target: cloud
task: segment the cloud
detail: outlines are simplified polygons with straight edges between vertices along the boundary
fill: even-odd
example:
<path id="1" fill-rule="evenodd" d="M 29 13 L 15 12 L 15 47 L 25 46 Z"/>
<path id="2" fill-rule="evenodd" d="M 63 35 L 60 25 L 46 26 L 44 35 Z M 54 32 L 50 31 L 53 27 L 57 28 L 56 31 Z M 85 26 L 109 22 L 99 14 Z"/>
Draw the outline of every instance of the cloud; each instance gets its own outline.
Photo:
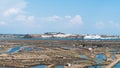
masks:
<path id="1" fill-rule="evenodd" d="M 62 16 L 53 15 L 55 16 L 43 17 L 45 18 L 40 18 L 40 21 L 45 22 L 65 22 L 65 21 L 70 24 L 83 24 L 83 21 L 81 16 L 80 15 L 70 16 L 66 16 L 60 17 Z"/>
<path id="2" fill-rule="evenodd" d="M 65 16 L 65 19 L 71 19 L 73 17 L 69 16 Z"/>
<path id="3" fill-rule="evenodd" d="M 75 16 L 70 19 L 70 23 L 75 24 L 83 24 L 82 17 L 79 15 L 77 15 Z"/>
<path id="4" fill-rule="evenodd" d="M 4 21 L 0 21 L 0 25 L 6 25 L 8 24 Z"/>
<path id="5" fill-rule="evenodd" d="M 15 18 L 20 15 L 22 14 L 25 15 L 25 13 L 24 9 L 26 8 L 27 4 L 28 3 L 24 0 L 0 0 L 0 8 L 1 6 L 0 11 L 0 18 L 2 21 L 0 24 L 3 25 L 7 24 L 8 26 L 15 25 L 12 23 L 16 23 L 16 22 Z"/>
<path id="6" fill-rule="evenodd" d="M 30 22 L 33 22 L 35 19 L 35 17 L 33 16 L 28 16 L 27 20 Z"/>
<path id="7" fill-rule="evenodd" d="M 105 24 L 102 22 L 97 22 L 99 23 L 95 23 L 95 27 L 98 29 L 104 29 L 105 28 Z"/>
<path id="8" fill-rule="evenodd" d="M 22 22 L 26 21 L 26 16 L 24 15 L 18 15 L 17 17 L 16 15 L 16 20 L 19 21 L 24 21 Z"/>
<path id="9" fill-rule="evenodd" d="M 22 29 L 26 29 L 30 30 L 30 29 L 34 30 L 39 29 L 42 27 L 42 29 L 55 30 L 57 29 L 55 28 L 59 28 L 56 30 L 61 30 L 61 31 L 65 29 L 67 30 L 68 28 L 68 30 L 73 29 L 77 29 L 76 26 L 79 27 L 79 25 L 83 24 L 82 17 L 79 15 L 72 16 L 70 15 L 64 16 L 66 15 L 62 16 L 56 15 L 53 14 L 52 16 L 42 17 L 41 18 L 39 17 L 34 16 L 34 12 L 33 15 L 29 15 L 29 12 L 28 12 L 23 9 L 27 9 L 27 5 L 28 7 L 26 0 L 0 0 L 0 18 L 1 20 L 0 25 L 6 25 L 7 23 L 7 28 L 9 29 L 13 29 L 11 30 L 15 29 L 17 31 L 21 30 L 22 32 Z M 70 24 L 70 27 L 67 28 L 67 26 L 69 26 Z M 47 27 L 52 27 L 50 28 Z M 53 22 L 55 23 L 52 23 Z"/>
<path id="10" fill-rule="evenodd" d="M 56 22 L 61 20 L 62 18 L 60 16 L 54 15 L 55 16 L 45 17 L 40 19 L 41 21 L 46 22 Z"/>
<path id="11" fill-rule="evenodd" d="M 8 16 L 15 14 L 18 14 L 22 11 L 19 9 L 15 8 L 11 8 L 7 10 L 2 14 L 7 17 Z"/>
<path id="12" fill-rule="evenodd" d="M 35 16 L 27 15 L 27 12 L 24 10 L 27 6 L 27 2 L 24 0 L 0 0 L 0 8 L 1 6 L 0 11 L 0 16 L 1 14 L 0 18 L 4 21 L 6 21 L 8 25 L 11 25 L 17 23 L 15 22 L 20 23 L 22 22 L 21 26 L 23 23 L 29 23 L 34 22 L 35 18 Z M 1 24 L 3 24 L 2 22 Z"/>
<path id="13" fill-rule="evenodd" d="M 23 11 L 25 7 L 26 9 L 27 4 L 28 3 L 24 1 L 26 0 L 0 0 L 0 8 L 1 6 L 0 11 L 1 15 L 6 16 L 6 17 L 14 14 L 18 14 L 23 12 L 25 11 Z"/>
<path id="14" fill-rule="evenodd" d="M 27 23 L 31 23 L 35 21 L 35 17 L 33 16 L 20 15 L 16 16 L 16 19 L 15 20 L 19 22 Z"/>
<path id="15" fill-rule="evenodd" d="M 120 23 L 112 21 L 107 21 L 105 22 L 99 22 L 95 23 L 95 28 L 98 29 L 107 30 L 105 29 L 111 30 L 115 29 L 113 30 L 119 30 L 120 28 Z"/>
<path id="16" fill-rule="evenodd" d="M 115 22 L 111 21 L 108 21 L 108 24 L 110 28 L 114 28 L 119 29 L 120 27 L 120 23 Z"/>

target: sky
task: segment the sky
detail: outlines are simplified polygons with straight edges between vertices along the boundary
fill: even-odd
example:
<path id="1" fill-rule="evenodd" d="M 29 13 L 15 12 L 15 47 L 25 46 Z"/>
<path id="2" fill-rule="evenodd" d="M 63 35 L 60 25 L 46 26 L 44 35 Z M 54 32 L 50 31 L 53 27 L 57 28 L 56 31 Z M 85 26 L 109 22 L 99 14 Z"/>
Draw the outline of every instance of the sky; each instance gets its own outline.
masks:
<path id="1" fill-rule="evenodd" d="M 120 4 L 120 0 L 0 0 L 0 33 L 6 34 L 10 33 L 11 34 L 38 34 L 46 32 L 59 32 L 77 34 L 105 34 L 120 35 Z"/>

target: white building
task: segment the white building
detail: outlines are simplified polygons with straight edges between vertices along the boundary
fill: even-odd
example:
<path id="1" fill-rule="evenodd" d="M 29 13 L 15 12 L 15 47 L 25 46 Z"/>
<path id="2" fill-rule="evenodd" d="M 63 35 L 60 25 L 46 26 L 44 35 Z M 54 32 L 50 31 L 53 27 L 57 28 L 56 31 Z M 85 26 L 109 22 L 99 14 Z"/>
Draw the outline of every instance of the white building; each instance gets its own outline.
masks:
<path id="1" fill-rule="evenodd" d="M 84 39 L 100 39 L 102 37 L 99 35 L 86 35 L 85 34 Z"/>
<path id="2" fill-rule="evenodd" d="M 47 38 L 54 37 L 52 35 L 41 35 L 42 38 Z"/>
<path id="3" fill-rule="evenodd" d="M 65 38 L 65 37 L 74 36 L 71 34 L 57 34 L 52 36 L 56 37 Z"/>

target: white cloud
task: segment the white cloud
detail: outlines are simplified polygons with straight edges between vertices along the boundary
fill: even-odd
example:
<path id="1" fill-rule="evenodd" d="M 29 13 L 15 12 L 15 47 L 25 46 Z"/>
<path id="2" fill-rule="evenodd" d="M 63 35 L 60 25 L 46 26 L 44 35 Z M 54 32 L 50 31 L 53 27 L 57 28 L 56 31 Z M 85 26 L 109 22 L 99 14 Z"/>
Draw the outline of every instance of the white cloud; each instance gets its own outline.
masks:
<path id="1" fill-rule="evenodd" d="M 115 22 L 111 21 L 109 21 L 108 24 L 110 28 L 118 28 L 116 29 L 120 28 L 120 23 Z"/>
<path id="2" fill-rule="evenodd" d="M 59 16 L 56 15 L 48 17 L 44 18 L 39 19 L 44 22 L 53 22 L 60 21 L 62 18 Z"/>
<path id="3" fill-rule="evenodd" d="M 82 17 L 79 15 L 77 15 L 75 16 L 70 19 L 70 23 L 75 24 L 83 24 Z"/>
<path id="4" fill-rule="evenodd" d="M 65 16 L 65 19 L 71 19 L 73 17 L 69 16 Z"/>
<path id="5" fill-rule="evenodd" d="M 26 21 L 26 16 L 24 15 L 18 15 L 17 17 L 16 15 L 16 20 L 19 21 L 24 21 L 22 22 Z"/>
<path id="6" fill-rule="evenodd" d="M 25 12 L 23 11 L 24 9 L 27 5 L 28 4 L 24 1 L 26 0 L 0 0 L 0 8 L 1 6 L 0 11 L 0 15 L 3 16 L 7 17 L 15 14 L 19 14 Z"/>
<path id="7" fill-rule="evenodd" d="M 18 14 L 22 11 L 19 9 L 15 8 L 11 8 L 7 10 L 3 13 L 4 16 L 8 16 L 16 14 Z"/>
<path id="8" fill-rule="evenodd" d="M 28 16 L 22 15 L 18 15 L 15 20 L 19 22 L 28 23 L 34 22 L 35 18 L 34 16 Z"/>
<path id="9" fill-rule="evenodd" d="M 35 19 L 35 17 L 33 16 L 28 16 L 27 20 L 30 22 L 33 22 Z"/>
<path id="10" fill-rule="evenodd" d="M 95 23 L 95 28 L 100 29 L 116 29 L 114 30 L 118 29 L 119 31 L 120 27 L 120 23 L 112 21 L 109 21 L 105 22 L 99 22 Z"/>
<path id="11" fill-rule="evenodd" d="M 61 23 L 66 22 L 70 24 L 81 24 L 82 25 L 83 24 L 82 17 L 80 15 L 72 16 L 66 16 L 62 17 L 56 15 L 48 17 L 40 18 L 40 21 L 45 22 L 63 22 Z"/>
<path id="12" fill-rule="evenodd" d="M 49 17 L 49 19 L 54 21 L 55 20 L 60 20 L 61 19 L 60 16 L 59 16 L 53 15 L 55 16 Z"/>
<path id="13" fill-rule="evenodd" d="M 118 23 L 116 23 L 114 24 L 116 28 L 120 28 L 120 24 Z"/>
<path id="14" fill-rule="evenodd" d="M 26 8 L 27 4 L 28 3 L 24 0 L 0 0 L 0 8 L 1 6 L 0 11 L 0 18 L 4 21 L 8 22 L 8 24 L 11 22 L 17 22 L 15 21 L 20 22 L 24 22 L 25 23 L 29 22 L 31 22 L 29 23 L 34 22 L 35 18 L 34 16 L 29 15 L 28 16 L 24 10 Z"/>
<path id="15" fill-rule="evenodd" d="M 105 24 L 102 22 L 97 22 L 99 23 L 95 23 L 95 27 L 98 29 L 104 29 L 105 28 Z"/>
<path id="16" fill-rule="evenodd" d="M 24 9 L 26 8 L 27 4 L 28 3 L 24 0 L 0 0 L 0 18 L 2 21 L 0 24 L 2 25 L 9 24 L 7 25 L 12 25 L 12 23 L 15 23 L 16 19 L 15 21 L 16 16 L 18 16 L 22 14 L 25 15 L 25 13 Z M 21 18 L 22 18 L 22 17 L 21 16 Z"/>
<path id="17" fill-rule="evenodd" d="M 4 21 L 0 21 L 0 25 L 6 25 L 8 24 Z"/>

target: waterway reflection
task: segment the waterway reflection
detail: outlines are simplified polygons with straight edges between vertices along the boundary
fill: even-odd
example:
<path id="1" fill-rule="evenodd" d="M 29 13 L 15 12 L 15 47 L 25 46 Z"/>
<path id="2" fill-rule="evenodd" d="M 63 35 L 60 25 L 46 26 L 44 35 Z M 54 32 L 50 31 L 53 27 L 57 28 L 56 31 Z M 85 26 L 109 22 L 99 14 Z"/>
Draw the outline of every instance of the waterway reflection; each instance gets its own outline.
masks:
<path id="1" fill-rule="evenodd" d="M 21 48 L 23 46 L 15 46 L 17 47 L 10 48 L 8 51 L 8 53 L 13 53 L 18 52 Z"/>
<path id="2" fill-rule="evenodd" d="M 102 66 L 91 66 L 88 68 L 102 68 Z"/>
<path id="3" fill-rule="evenodd" d="M 108 59 L 106 57 L 104 54 L 98 54 L 96 55 L 97 63 L 98 64 L 102 64 L 103 61 Z M 97 66 L 91 66 L 87 68 L 103 68 L 103 66 L 101 65 Z"/>
<path id="4" fill-rule="evenodd" d="M 63 68 L 63 66 L 61 65 L 57 66 L 55 67 L 57 68 Z"/>
<path id="5" fill-rule="evenodd" d="M 39 65 L 31 67 L 32 68 L 46 68 L 46 65 Z"/>
<path id="6" fill-rule="evenodd" d="M 102 64 L 103 61 L 108 59 L 106 57 L 104 54 L 97 54 L 96 56 L 97 62 L 98 64 Z"/>
<path id="7" fill-rule="evenodd" d="M 120 68 L 120 62 L 116 64 L 113 68 Z"/>
<path id="8" fill-rule="evenodd" d="M 46 65 L 39 65 L 31 67 L 32 68 L 46 68 Z M 55 67 L 57 68 L 63 68 L 63 65 L 59 65 L 57 66 Z"/>
<path id="9" fill-rule="evenodd" d="M 88 59 L 88 57 L 82 54 L 80 54 L 80 58 Z"/>

